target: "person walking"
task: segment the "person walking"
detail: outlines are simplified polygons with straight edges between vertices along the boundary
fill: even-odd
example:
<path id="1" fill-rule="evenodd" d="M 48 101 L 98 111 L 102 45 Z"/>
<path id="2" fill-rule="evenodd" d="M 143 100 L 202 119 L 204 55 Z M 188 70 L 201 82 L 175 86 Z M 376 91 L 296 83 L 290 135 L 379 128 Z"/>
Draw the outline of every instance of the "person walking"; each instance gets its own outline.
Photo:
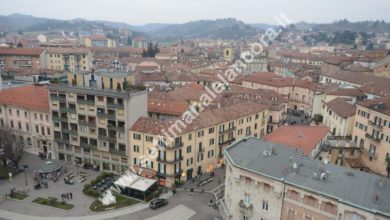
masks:
<path id="1" fill-rule="evenodd" d="M 69 195 L 70 195 L 70 199 L 72 199 L 72 192 L 70 192 Z"/>

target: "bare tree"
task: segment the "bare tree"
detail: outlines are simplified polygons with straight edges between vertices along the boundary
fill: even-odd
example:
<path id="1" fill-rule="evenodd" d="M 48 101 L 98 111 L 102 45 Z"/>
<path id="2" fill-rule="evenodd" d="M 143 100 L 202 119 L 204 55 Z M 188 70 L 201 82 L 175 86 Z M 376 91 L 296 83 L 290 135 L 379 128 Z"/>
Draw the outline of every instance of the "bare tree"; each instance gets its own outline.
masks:
<path id="1" fill-rule="evenodd" d="M 22 158 L 23 154 L 23 150 L 24 144 L 20 142 L 20 141 L 15 135 L 10 128 L 0 128 L 0 158 L 2 161 L 4 166 L 7 166 L 7 160 L 10 160 L 16 167 L 17 168 L 19 167 L 19 163 Z"/>

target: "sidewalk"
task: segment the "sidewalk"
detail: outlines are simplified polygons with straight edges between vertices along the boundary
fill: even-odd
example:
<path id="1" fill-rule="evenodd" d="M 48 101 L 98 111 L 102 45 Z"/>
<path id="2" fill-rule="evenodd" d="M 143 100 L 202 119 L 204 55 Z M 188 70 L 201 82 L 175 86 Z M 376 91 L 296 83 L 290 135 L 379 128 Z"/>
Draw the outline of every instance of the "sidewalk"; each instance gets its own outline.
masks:
<path id="1" fill-rule="evenodd" d="M 198 180 L 194 182 L 190 179 L 188 182 L 181 186 L 176 189 L 181 190 L 187 190 L 194 189 L 195 192 L 202 191 L 202 188 L 205 192 L 207 191 L 211 191 L 216 188 L 218 187 L 225 182 L 225 167 L 223 168 L 218 168 L 214 170 L 214 176 L 212 181 L 207 183 L 202 186 L 200 185 L 199 187 L 199 183 L 211 177 L 210 174 L 205 174 L 201 176 Z"/>

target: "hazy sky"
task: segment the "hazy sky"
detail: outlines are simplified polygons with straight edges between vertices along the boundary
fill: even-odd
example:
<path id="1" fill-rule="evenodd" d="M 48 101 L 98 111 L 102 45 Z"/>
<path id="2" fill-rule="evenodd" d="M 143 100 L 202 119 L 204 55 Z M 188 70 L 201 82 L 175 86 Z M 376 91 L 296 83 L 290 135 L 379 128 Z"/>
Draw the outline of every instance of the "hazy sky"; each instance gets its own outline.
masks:
<path id="1" fill-rule="evenodd" d="M 331 22 L 335 20 L 346 18 L 351 21 L 370 20 L 381 20 L 390 21 L 390 0 L 125 0 L 8 0 L 0 0 L 0 14 L 5 15 L 16 13 L 21 13 L 36 16 L 62 19 L 83 18 L 91 20 L 105 20 L 125 22 L 131 24 L 160 23 L 182 23 L 195 20 L 233 17 L 248 23 L 270 23 L 275 24 L 274 16 L 283 13 L 294 22 L 304 21 L 317 22 Z"/>

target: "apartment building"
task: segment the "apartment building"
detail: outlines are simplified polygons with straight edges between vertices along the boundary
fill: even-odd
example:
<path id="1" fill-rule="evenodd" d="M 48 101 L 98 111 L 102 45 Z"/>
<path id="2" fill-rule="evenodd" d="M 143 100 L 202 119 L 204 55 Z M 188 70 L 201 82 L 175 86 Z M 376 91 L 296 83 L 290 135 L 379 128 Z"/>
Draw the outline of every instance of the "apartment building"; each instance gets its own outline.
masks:
<path id="1" fill-rule="evenodd" d="M 58 147 L 58 158 L 67 162 L 78 164 L 90 163 L 104 171 L 119 173 L 123 172 L 128 169 L 129 162 L 128 159 L 130 153 L 128 147 L 129 140 L 127 132 L 138 118 L 143 116 L 147 116 L 147 96 L 146 91 L 140 91 L 129 87 L 132 77 L 130 73 L 116 72 L 99 72 L 95 73 L 82 73 L 76 74 L 68 73 L 68 85 L 49 85 L 50 97 L 50 110 L 53 122 L 52 125 L 55 143 Z"/>
<path id="2" fill-rule="evenodd" d="M 323 124 L 329 127 L 333 135 L 333 136 L 344 137 L 351 137 L 355 118 L 356 109 L 355 105 L 354 105 L 347 101 L 353 101 L 351 100 L 347 100 L 340 98 L 336 98 L 328 102 L 323 102 L 322 110 L 321 114 L 323 117 Z"/>
<path id="3" fill-rule="evenodd" d="M 28 85 L 24 86 L 14 87 L 11 88 L 0 90 L 0 127 L 11 129 L 15 139 L 24 145 L 24 150 L 37 155 L 41 153 L 48 158 L 56 158 L 56 150 L 53 141 L 53 132 L 51 128 L 51 117 L 49 109 L 48 89 L 44 86 Z"/>
<path id="4" fill-rule="evenodd" d="M 311 115 L 313 108 L 313 101 L 316 94 L 317 85 L 313 82 L 291 78 L 282 78 L 282 77 L 270 72 L 258 72 L 260 73 L 255 73 L 243 79 L 242 84 L 245 88 L 260 89 L 265 89 L 272 90 L 288 98 L 289 102 L 289 109 L 300 110 L 304 112 L 308 115 Z"/>
<path id="5" fill-rule="evenodd" d="M 136 165 L 155 170 L 159 179 L 163 179 L 168 186 L 181 183 L 191 179 L 195 176 L 203 173 L 210 172 L 223 163 L 223 150 L 228 144 L 247 136 L 263 137 L 266 132 L 267 124 L 268 106 L 250 103 L 235 105 L 196 113 L 185 112 L 182 117 L 189 114 L 197 114 L 190 123 L 184 123 L 180 118 L 169 120 L 157 120 L 149 118 L 140 118 L 130 130 L 130 140 L 131 146 L 130 158 L 131 165 Z"/>
<path id="6" fill-rule="evenodd" d="M 385 159 L 390 156 L 390 98 L 383 98 L 381 99 L 368 100 L 363 102 L 357 103 L 357 107 L 352 136 L 353 140 L 360 148 L 363 154 L 361 158 L 370 169 L 376 173 L 380 174 L 387 175 L 387 166 Z"/>
<path id="7" fill-rule="evenodd" d="M 90 50 L 85 48 L 56 48 L 52 47 L 47 49 L 44 55 L 43 67 L 47 69 L 54 70 L 68 71 L 72 72 L 87 71 L 91 70 L 92 66 L 92 54 Z"/>
<path id="8" fill-rule="evenodd" d="M 25 68 L 27 69 L 38 70 L 41 68 L 42 62 L 44 59 L 44 52 L 45 50 L 41 48 L 6 48 L 4 49 L 0 49 L 0 69 L 5 69 L 3 68 L 12 69 Z"/>
<path id="9" fill-rule="evenodd" d="M 390 219 L 390 180 L 379 176 L 325 163 L 302 156 L 301 152 L 287 146 L 264 141 L 251 137 L 236 142 L 225 150 L 226 166 L 225 195 L 221 203 L 224 219 L 273 219 L 292 220 L 337 219 L 341 220 L 362 219 L 367 220 L 371 219 L 380 220 Z"/>

